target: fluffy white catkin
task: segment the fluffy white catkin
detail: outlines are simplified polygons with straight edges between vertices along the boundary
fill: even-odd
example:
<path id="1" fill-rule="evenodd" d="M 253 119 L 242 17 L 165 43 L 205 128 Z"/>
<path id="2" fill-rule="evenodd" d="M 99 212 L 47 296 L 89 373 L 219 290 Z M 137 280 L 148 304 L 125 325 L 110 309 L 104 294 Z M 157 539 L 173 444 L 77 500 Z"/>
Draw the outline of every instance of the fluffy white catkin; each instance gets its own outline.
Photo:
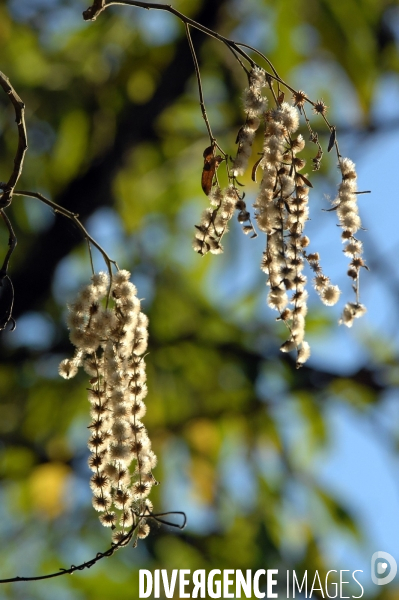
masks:
<path id="1" fill-rule="evenodd" d="M 118 271 L 110 282 L 107 274 L 101 272 L 92 276 L 92 282 L 80 291 L 74 303 L 69 306 L 68 324 L 70 331 L 70 338 L 76 349 L 73 359 L 64 359 L 59 366 L 59 374 L 66 379 L 73 377 L 81 365 L 90 378 L 90 388 L 88 393 L 92 421 L 89 427 L 91 433 L 88 444 L 90 451 L 89 466 L 93 473 L 90 484 L 93 494 L 93 506 L 100 514 L 100 520 L 103 525 L 114 529 L 113 542 L 118 543 L 130 528 L 137 524 L 137 537 L 144 538 L 149 534 L 149 526 L 141 516 L 152 512 L 152 504 L 147 498 L 153 485 L 157 483 L 152 474 L 157 460 L 151 449 L 151 443 L 142 420 L 147 410 L 144 402 L 147 392 L 144 354 L 147 348 L 148 331 L 148 319 L 141 311 L 136 288 L 129 280 L 131 274 L 127 271 Z M 108 294 L 111 308 L 105 307 Z"/>

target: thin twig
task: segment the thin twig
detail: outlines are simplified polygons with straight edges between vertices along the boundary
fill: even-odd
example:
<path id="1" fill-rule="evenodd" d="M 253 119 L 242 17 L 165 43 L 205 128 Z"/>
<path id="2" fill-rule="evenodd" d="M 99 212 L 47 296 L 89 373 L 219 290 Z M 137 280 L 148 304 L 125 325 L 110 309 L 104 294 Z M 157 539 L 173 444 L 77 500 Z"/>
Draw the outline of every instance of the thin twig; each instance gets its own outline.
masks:
<path id="1" fill-rule="evenodd" d="M 295 91 L 283 81 L 278 74 L 275 68 L 269 59 L 261 52 L 254 47 L 247 44 L 241 43 L 237 43 L 238 46 L 247 48 L 254 52 L 262 58 L 269 65 L 273 72 L 274 76 L 266 72 L 272 78 L 277 81 L 278 87 L 278 94 L 279 96 L 281 91 L 280 88 L 280 83 L 292 91 Z"/>
<path id="2" fill-rule="evenodd" d="M 9 233 L 9 240 L 8 244 L 9 248 L 0 271 L 0 279 L 7 275 L 9 263 L 10 258 L 17 244 L 17 238 L 12 227 L 12 225 L 4 210 L 0 208 L 0 213 L 8 229 Z"/>
<path id="3" fill-rule="evenodd" d="M 103 558 L 111 556 L 121 547 L 127 546 L 133 538 L 135 531 L 138 527 L 143 519 L 151 518 L 158 522 L 180 529 L 184 529 L 187 521 L 186 514 L 181 511 L 161 513 L 154 514 L 152 513 L 138 515 L 137 523 L 124 535 L 118 543 L 112 543 L 109 549 L 103 552 L 98 552 L 94 558 L 79 565 L 71 565 L 71 567 L 67 569 L 61 568 L 52 574 L 29 577 L 18 576 L 6 579 L 0 579 L 0 584 L 11 583 L 22 581 L 38 581 L 57 577 L 68 574 L 72 574 L 76 571 L 81 571 L 90 568 Z M 180 525 L 159 518 L 168 515 L 183 515 L 183 523 Z"/>
<path id="4" fill-rule="evenodd" d="M 217 32 L 203 25 L 188 17 L 169 4 L 162 4 L 150 2 L 144 2 L 137 0 L 111 0 L 107 2 L 104 0 L 94 0 L 92 5 L 88 9 L 83 12 L 83 17 L 86 21 L 90 20 L 94 21 L 106 8 L 116 5 L 122 5 L 143 8 L 147 10 L 159 10 L 168 12 L 176 16 L 182 23 L 193 27 L 207 35 L 223 43 L 232 50 L 235 57 L 246 71 L 246 69 L 235 53 L 237 53 L 246 60 L 250 64 L 251 68 L 258 66 L 248 53 L 242 49 L 247 48 L 262 58 L 270 67 L 273 73 L 269 73 L 265 71 L 267 75 L 285 87 L 293 93 L 297 92 L 280 77 L 277 71 L 269 59 L 261 52 L 255 48 L 247 44 L 240 42 L 236 42 L 223 36 Z M 305 101 L 315 107 L 315 102 L 306 97 Z"/>
<path id="5" fill-rule="evenodd" d="M 118 0 L 107 2 L 104 0 L 94 0 L 93 5 L 83 12 L 83 17 L 85 21 L 90 20 L 95 21 L 99 14 L 107 8 L 114 5 L 124 5 L 142 8 L 149 10 L 159 10 L 168 12 L 179 18 L 182 22 L 191 26 L 231 47 L 250 63 L 251 67 L 255 66 L 253 59 L 232 40 L 226 38 L 213 30 L 206 27 L 185 15 L 170 5 L 155 3 L 150 3 L 133 0 Z"/>
<path id="6" fill-rule="evenodd" d="M 90 259 L 90 264 L 93 276 L 95 273 L 93 259 L 93 257 L 91 247 L 89 240 L 85 240 L 87 241 L 88 250 Z"/>
<path id="7" fill-rule="evenodd" d="M 27 135 L 24 116 L 25 109 L 25 105 L 10 83 L 9 78 L 0 71 L 0 85 L 9 97 L 14 107 L 18 132 L 18 145 L 14 161 L 13 170 L 9 179 L 3 188 L 3 192 L 0 197 L 0 208 L 6 208 L 11 202 L 14 189 L 22 172 L 23 163 L 26 151 L 28 147 L 27 142 Z"/>
<path id="8" fill-rule="evenodd" d="M 248 78 L 250 74 L 250 72 L 246 67 L 242 61 L 239 57 L 234 49 L 228 44 L 226 44 L 226 47 L 231 51 L 234 56 L 234 57 L 241 66 L 242 68 L 245 72 L 247 76 Z"/>
<path id="9" fill-rule="evenodd" d="M 23 190 L 14 190 L 14 196 L 23 196 L 37 199 L 49 206 L 53 209 L 55 213 L 58 213 L 74 222 L 81 231 L 86 240 L 94 246 L 102 255 L 109 271 L 110 277 L 112 277 L 112 269 L 111 265 L 114 265 L 117 270 L 119 270 L 117 263 L 109 257 L 105 250 L 91 237 L 79 219 L 79 215 L 71 212 L 63 207 L 48 199 L 40 193 Z"/>
<path id="10" fill-rule="evenodd" d="M 305 119 L 306 125 L 310 134 L 310 141 L 317 145 L 318 152 L 316 156 L 313 160 L 314 166 L 313 170 L 318 170 L 323 157 L 323 149 L 319 141 L 317 132 L 314 132 L 304 106 L 299 109 L 303 115 Z"/>
<path id="11" fill-rule="evenodd" d="M 176 16 L 179 20 L 185 24 L 187 35 L 189 38 L 188 26 L 191 26 L 226 45 L 233 53 L 235 57 L 244 69 L 246 69 L 242 62 L 236 54 L 237 53 L 246 60 L 248 61 L 252 68 L 258 66 L 256 62 L 242 49 L 245 48 L 255 53 L 263 59 L 269 66 L 273 73 L 265 71 L 266 75 L 277 82 L 279 95 L 280 95 L 280 84 L 290 91 L 295 94 L 296 90 L 293 88 L 282 79 L 269 59 L 261 52 L 255 48 L 247 44 L 228 39 L 215 31 L 200 24 L 182 13 L 169 4 L 162 4 L 150 2 L 144 2 L 137 0 L 111 0 L 107 2 L 104 0 L 93 0 L 93 5 L 83 12 L 83 16 L 84 20 L 94 20 L 107 8 L 114 5 L 122 5 L 143 8 L 147 10 L 159 10 L 168 12 Z M 193 54 L 194 61 L 198 78 L 198 66 L 191 42 L 190 47 Z M 325 115 L 322 115 L 324 120 L 330 131 L 332 131 L 333 127 L 326 118 Z M 338 145 L 338 140 L 335 139 L 335 146 L 338 158 L 341 158 Z M 316 103 L 307 97 L 303 100 L 315 107 Z M 308 126 L 310 122 L 306 118 Z"/>
<path id="12" fill-rule="evenodd" d="M 89 569 L 100 560 L 105 557 L 112 556 L 116 550 L 123 546 L 127 545 L 129 543 L 138 524 L 136 524 L 133 529 L 128 532 L 117 544 L 112 544 L 110 548 L 104 552 L 100 552 L 92 559 L 77 566 L 73 565 L 68 569 L 61 568 L 57 571 L 50 574 L 30 577 L 18 576 L 11 578 L 0 580 L 0 584 L 17 582 L 20 581 L 38 581 L 57 577 L 68 574 L 73 574 L 75 571 L 80 570 Z"/>
<path id="13" fill-rule="evenodd" d="M 17 244 L 17 239 L 12 227 L 12 225 L 4 210 L 0 208 L 0 213 L 9 231 L 9 235 L 8 250 L 2 266 L 0 270 L 0 283 L 2 303 L 0 318 L 0 331 L 4 331 L 10 321 L 12 322 L 11 332 L 15 329 L 16 323 L 12 316 L 14 301 L 14 289 L 11 279 L 8 274 L 8 267 L 11 256 Z"/>
<path id="14" fill-rule="evenodd" d="M 208 133 L 213 150 L 216 146 L 224 155 L 226 161 L 228 156 L 218 143 L 212 132 L 210 123 L 207 115 L 204 98 L 201 78 L 199 65 L 195 50 L 189 29 L 189 25 L 185 23 L 186 34 L 193 60 L 197 79 L 199 97 L 199 101 L 201 110 L 208 132 Z M 236 57 L 239 62 L 241 63 L 240 59 Z M 217 179 L 217 172 L 216 177 Z"/>
<path id="15" fill-rule="evenodd" d="M 206 125 L 210 139 L 211 145 L 215 143 L 216 139 L 213 135 L 207 114 L 204 99 L 201 78 L 199 66 L 195 50 L 189 29 L 189 24 L 185 23 L 186 34 L 193 60 L 195 69 L 198 87 L 199 99 L 202 115 Z"/>

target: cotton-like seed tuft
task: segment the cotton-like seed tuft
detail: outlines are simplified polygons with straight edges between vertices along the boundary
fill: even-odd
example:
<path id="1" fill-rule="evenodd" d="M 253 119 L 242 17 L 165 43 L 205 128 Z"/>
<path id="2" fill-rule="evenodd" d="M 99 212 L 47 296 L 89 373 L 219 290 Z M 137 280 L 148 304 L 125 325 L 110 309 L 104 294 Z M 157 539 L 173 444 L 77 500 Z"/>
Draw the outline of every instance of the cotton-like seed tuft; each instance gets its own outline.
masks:
<path id="1" fill-rule="evenodd" d="M 108 510 L 112 504 L 112 500 L 110 495 L 104 493 L 100 495 L 94 495 L 92 499 L 92 503 L 94 508 L 99 512 L 103 512 Z M 112 525 L 108 525 L 106 526 L 110 526 Z"/>
<path id="2" fill-rule="evenodd" d="M 363 249 L 362 244 L 359 240 L 353 240 L 348 243 L 343 250 L 343 251 L 347 256 L 351 257 L 362 254 Z"/>
<path id="3" fill-rule="evenodd" d="M 314 288 L 315 286 L 316 291 L 320 292 L 326 288 L 329 284 L 329 280 L 330 281 L 328 277 L 322 274 L 316 276 L 313 280 Z"/>
<path id="4" fill-rule="evenodd" d="M 150 526 L 146 523 L 140 523 L 140 524 L 137 529 L 137 537 L 141 539 L 144 539 L 149 535 L 150 531 Z"/>
<path id="5" fill-rule="evenodd" d="M 341 324 L 343 324 L 350 328 L 353 324 L 354 318 L 359 318 L 364 315 L 367 309 L 364 305 L 356 303 L 347 303 L 345 306 L 339 322 Z"/>
<path id="6" fill-rule="evenodd" d="M 131 275 L 129 271 L 125 270 L 120 270 L 114 275 L 113 276 L 113 283 L 117 285 L 119 285 L 125 282 L 129 281 Z"/>
<path id="7" fill-rule="evenodd" d="M 310 356 L 311 352 L 309 343 L 305 341 L 303 341 L 300 348 L 298 352 L 296 363 L 296 367 L 299 368 L 307 361 Z"/>
<path id="8" fill-rule="evenodd" d="M 323 303 L 328 306 L 332 306 L 336 304 L 339 299 L 341 293 L 339 287 L 333 285 L 329 285 L 321 290 L 320 296 Z"/>
<path id="9" fill-rule="evenodd" d="M 285 352 L 289 352 L 295 349 L 297 345 L 296 345 L 295 341 L 291 340 L 287 340 L 287 341 L 283 343 L 280 347 L 280 351 Z"/>
<path id="10" fill-rule="evenodd" d="M 116 522 L 116 516 L 115 512 L 106 512 L 100 515 L 100 522 L 106 527 L 114 527 Z"/>
<path id="11" fill-rule="evenodd" d="M 74 362 L 74 361 L 69 359 L 65 359 L 60 363 L 59 368 L 59 372 L 60 376 L 66 379 L 70 379 L 74 377 L 77 373 L 78 372 L 78 368 Z"/>
<path id="12" fill-rule="evenodd" d="M 280 311 L 284 309 L 288 302 L 288 298 L 286 293 L 284 289 L 276 287 L 271 290 L 268 295 L 268 304 L 270 307 Z"/>

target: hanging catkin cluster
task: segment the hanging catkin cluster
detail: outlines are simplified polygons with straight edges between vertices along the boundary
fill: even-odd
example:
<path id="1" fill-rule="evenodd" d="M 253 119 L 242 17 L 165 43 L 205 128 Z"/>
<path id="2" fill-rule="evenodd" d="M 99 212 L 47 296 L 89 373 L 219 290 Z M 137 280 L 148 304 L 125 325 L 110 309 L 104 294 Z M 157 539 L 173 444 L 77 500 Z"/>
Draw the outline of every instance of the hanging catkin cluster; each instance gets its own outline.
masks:
<path id="1" fill-rule="evenodd" d="M 238 147 L 231 172 L 231 182 L 226 189 L 221 189 L 217 180 L 215 186 L 209 189 L 203 188 L 210 201 L 210 206 L 202 212 L 200 224 L 195 226 L 197 230 L 193 243 L 194 250 L 203 256 L 208 252 L 219 254 L 223 252 L 221 241 L 222 237 L 228 230 L 228 223 L 238 208 L 238 220 L 242 225 L 245 234 L 253 233 L 251 237 L 256 237 L 244 199 L 244 195 L 240 193 L 235 184 L 235 178 L 244 174 L 247 168 L 252 151 L 252 145 L 257 131 L 261 122 L 260 118 L 266 110 L 267 100 L 262 94 L 262 88 L 266 86 L 265 74 L 262 69 L 254 68 L 249 75 L 249 86 L 244 92 L 244 110 L 246 114 L 246 121 L 239 131 L 236 140 Z M 206 168 L 213 163 L 214 174 L 223 157 L 213 157 L 215 146 L 205 149 L 204 155 Z"/>
<path id="2" fill-rule="evenodd" d="M 312 129 L 304 107 L 308 101 L 313 107 L 313 111 L 324 119 L 330 130 L 329 152 L 335 145 L 342 179 L 332 210 L 336 211 L 343 231 L 344 253 L 352 259 L 347 274 L 353 279 L 356 301 L 345 305 L 340 322 L 350 327 L 354 319 L 363 315 L 366 309 L 359 301 L 359 270 L 366 265 L 362 258 L 362 243 L 354 236 L 361 226 L 357 205 L 357 193 L 355 165 L 350 159 L 340 157 L 335 128 L 329 124 L 325 116 L 327 108 L 323 101 L 311 102 L 303 91 L 293 92 L 293 103 L 286 102 L 279 86 L 276 94 L 271 77 L 258 67 L 254 67 L 248 75 L 249 86 L 244 92 L 244 108 L 246 119 L 237 136 L 238 149 L 231 168 L 226 170 L 230 185 L 223 191 L 220 187 L 217 174 L 217 166 L 229 157 L 217 157 L 213 185 L 206 190 L 211 206 L 203 212 L 193 246 L 199 254 L 223 252 L 220 241 L 234 212 L 238 209 L 238 221 L 250 224 L 243 227 L 244 233 L 252 232 L 252 237 L 257 237 L 244 201 L 244 194 L 239 191 L 237 177 L 241 177 L 247 171 L 256 132 L 264 121 L 263 149 L 252 170 L 252 178 L 255 182 L 258 169 L 263 171 L 255 204 L 255 217 L 259 230 L 266 235 L 266 246 L 261 263 L 261 268 L 267 276 L 268 294 L 268 305 L 279 312 L 278 320 L 284 321 L 289 333 L 288 338 L 281 346 L 282 352 L 297 351 L 296 366 L 301 367 L 310 356 L 310 346 L 305 340 L 305 319 L 307 312 L 307 277 L 303 271 L 306 263 L 311 269 L 313 286 L 325 305 L 332 306 L 338 302 L 341 292 L 322 271 L 318 252 L 307 252 L 310 241 L 304 232 L 309 215 L 309 192 L 312 184 L 302 171 L 306 162 L 300 155 L 305 147 L 305 138 L 298 132 L 301 114 L 310 132 L 310 141 L 317 145 L 317 154 L 313 161 L 313 170 L 319 169 L 323 153 L 317 134 Z M 267 85 L 276 105 L 268 110 L 268 102 L 262 91 Z M 207 149 L 208 165 L 212 163 L 211 147 Z M 214 140 L 213 149 L 220 148 Z"/>
<path id="3" fill-rule="evenodd" d="M 263 153 L 259 165 L 264 171 L 255 205 L 257 222 L 260 230 L 266 233 L 266 249 L 260 266 L 267 275 L 267 283 L 270 288 L 268 295 L 268 305 L 280 312 L 280 318 L 286 323 L 290 333 L 288 340 L 281 347 L 282 351 L 298 350 L 297 365 L 303 364 L 309 355 L 309 345 L 304 341 L 307 292 L 305 288 L 307 278 L 303 274 L 305 249 L 310 242 L 302 233 L 308 216 L 308 188 L 299 172 L 306 163 L 296 155 L 305 147 L 303 136 L 292 137 L 298 128 L 299 118 L 297 109 L 285 102 L 278 107 L 267 112 L 266 117 Z M 286 293 L 292 291 L 291 299 Z"/>
<path id="4" fill-rule="evenodd" d="M 340 323 L 344 324 L 348 327 L 351 327 L 355 318 L 359 318 L 366 312 L 366 308 L 359 301 L 359 276 L 361 267 L 367 268 L 364 261 L 361 256 L 363 252 L 363 247 L 361 241 L 354 236 L 361 227 L 361 221 L 358 214 L 357 197 L 357 175 L 355 169 L 355 165 L 349 158 L 341 158 L 338 165 L 342 175 L 342 181 L 338 189 L 338 195 L 334 202 L 340 224 L 343 231 L 341 236 L 344 244 L 344 254 L 352 259 L 351 260 L 348 271 L 348 275 L 354 282 L 353 286 L 356 293 L 356 302 L 352 303 L 347 303 L 344 308 Z"/>
<path id="5" fill-rule="evenodd" d="M 152 486 L 157 483 L 152 474 L 156 461 L 147 432 L 142 422 L 146 407 L 143 401 L 147 393 L 144 354 L 147 348 L 148 319 L 140 310 L 140 303 L 135 286 L 129 282 L 130 272 L 118 270 L 110 282 L 107 274 L 101 272 L 92 276 L 92 282 L 80 291 L 75 302 L 69 306 L 68 324 L 71 342 L 77 347 L 73 358 L 63 360 L 59 367 L 60 375 L 68 379 L 74 376 L 81 365 L 90 377 L 89 397 L 92 421 L 89 427 L 91 433 L 88 444 L 90 451 L 89 466 L 93 473 L 90 484 L 93 492 L 93 506 L 100 514 L 100 520 L 103 525 L 114 529 L 113 540 L 117 544 L 132 526 L 137 525 L 137 536 L 142 539 L 149 534 L 149 527 L 142 515 L 152 513 L 152 504 L 147 498 Z M 105 307 L 109 296 L 112 308 Z M 134 470 L 129 466 L 134 462 Z"/>

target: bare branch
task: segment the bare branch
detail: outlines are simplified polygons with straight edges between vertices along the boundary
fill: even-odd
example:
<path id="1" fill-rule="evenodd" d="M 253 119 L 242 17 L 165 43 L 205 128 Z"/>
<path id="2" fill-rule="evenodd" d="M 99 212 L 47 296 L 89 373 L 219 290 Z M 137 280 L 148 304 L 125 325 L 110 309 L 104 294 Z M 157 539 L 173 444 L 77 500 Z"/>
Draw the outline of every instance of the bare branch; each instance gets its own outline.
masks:
<path id="1" fill-rule="evenodd" d="M 142 520 L 146 518 L 151 518 L 158 522 L 181 530 L 185 528 L 187 522 L 187 518 L 185 513 L 181 511 L 172 511 L 174 512 L 156 513 L 150 513 L 138 516 L 137 522 L 122 538 L 118 543 L 112 543 L 109 549 L 103 552 L 98 552 L 94 558 L 79 565 L 72 565 L 67 569 L 61 568 L 52 574 L 29 577 L 18 576 L 6 579 L 0 579 L 0 584 L 11 583 L 22 581 L 38 581 L 57 577 L 68 574 L 71 575 L 76 571 L 80 571 L 91 568 L 100 560 L 106 557 L 112 556 L 119 548 L 127 546 L 132 539 L 136 530 L 139 526 Z M 181 515 L 183 518 L 183 523 L 180 525 L 163 519 L 162 517 L 169 515 Z"/>
<path id="2" fill-rule="evenodd" d="M 93 5 L 83 12 L 83 16 L 84 20 L 96 20 L 97 16 L 107 8 L 114 5 L 124 5 L 142 8 L 149 10 L 159 10 L 168 12 L 178 17 L 180 21 L 201 31 L 207 35 L 220 41 L 236 51 L 239 54 L 248 61 L 252 68 L 256 64 L 249 55 L 239 47 L 240 45 L 233 41 L 226 38 L 213 30 L 206 27 L 185 15 L 170 5 L 155 3 L 149 3 L 132 0 L 118 0 L 107 2 L 104 0 L 94 0 Z"/>
<path id="3" fill-rule="evenodd" d="M 10 83 L 9 79 L 0 70 L 0 85 L 9 97 L 15 109 L 16 120 L 18 131 L 18 145 L 16 154 L 14 160 L 14 168 L 8 181 L 3 188 L 3 193 L 0 197 L 0 208 L 6 208 L 11 203 L 13 192 L 22 171 L 25 154 L 28 147 L 27 142 L 27 136 L 24 117 L 25 105 Z"/>
<path id="4" fill-rule="evenodd" d="M 9 240 L 8 244 L 9 248 L 0 271 L 0 279 L 6 275 L 8 270 L 9 262 L 11 256 L 17 244 L 17 239 L 13 229 L 10 221 L 3 209 L 0 209 L 0 213 L 8 229 L 9 233 Z M 1 190 L 1 184 L 0 187 Z"/>
<path id="5" fill-rule="evenodd" d="M 111 0 L 107 3 L 106 0 L 94 0 L 92 6 L 83 12 L 83 16 L 84 20 L 96 20 L 100 13 L 110 6 L 119 5 L 136 7 L 148 10 L 159 10 L 168 12 L 176 16 L 181 22 L 185 24 L 187 36 L 189 36 L 187 26 L 192 26 L 210 37 L 216 39 L 226 45 L 233 53 L 236 59 L 245 70 L 247 70 L 237 55 L 237 53 L 247 60 L 252 68 L 256 67 L 257 63 L 242 48 L 246 48 L 261 57 L 269 66 L 273 73 L 266 71 L 267 76 L 276 81 L 280 92 L 280 84 L 293 93 L 297 90 L 293 88 L 282 79 L 269 59 L 261 52 L 255 48 L 247 44 L 228 39 L 217 32 L 204 26 L 180 12 L 171 5 L 148 2 L 144 2 L 137 0 Z M 306 97 L 304 100 L 314 107 L 316 103 Z M 324 119 L 330 130 L 332 126 L 326 119 Z M 193 53 L 193 47 L 190 45 L 191 52 Z"/>
<path id="6" fill-rule="evenodd" d="M 111 265 L 114 265 L 117 270 L 119 270 L 117 263 L 109 257 L 105 250 L 92 238 L 79 219 L 79 215 L 68 210 L 48 199 L 40 193 L 22 190 L 16 190 L 14 193 L 15 196 L 23 196 L 37 199 L 49 206 L 53 209 L 55 213 L 58 213 L 74 222 L 81 231 L 85 239 L 96 248 L 97 248 L 102 255 L 107 266 L 110 276 L 112 276 L 112 270 Z M 1 183 L 0 188 L 1 190 Z"/>

